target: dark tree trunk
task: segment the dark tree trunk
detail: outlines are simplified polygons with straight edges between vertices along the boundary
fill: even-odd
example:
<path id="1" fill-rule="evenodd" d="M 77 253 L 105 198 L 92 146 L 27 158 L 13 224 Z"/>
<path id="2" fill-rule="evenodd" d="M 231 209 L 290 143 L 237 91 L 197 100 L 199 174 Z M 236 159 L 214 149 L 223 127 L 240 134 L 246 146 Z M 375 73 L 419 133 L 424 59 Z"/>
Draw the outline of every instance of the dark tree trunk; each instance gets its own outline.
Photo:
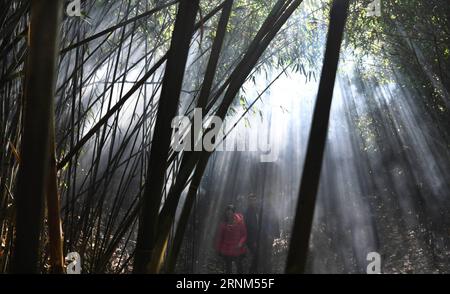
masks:
<path id="1" fill-rule="evenodd" d="M 32 1 L 31 8 L 31 14 L 29 49 L 26 73 L 24 119 L 24 127 L 21 148 L 21 160 L 17 184 L 16 197 L 16 237 L 13 257 L 11 266 L 14 273 L 34 273 L 38 272 L 40 237 L 44 196 L 47 191 L 50 158 L 49 139 L 53 121 L 54 109 L 53 102 L 56 77 L 56 69 L 62 6 L 62 1 L 55 0 L 47 1 Z"/>
<path id="2" fill-rule="evenodd" d="M 318 94 L 314 112 L 300 188 L 295 220 L 292 234 L 286 268 L 286 273 L 304 273 L 307 257 L 310 237 L 319 182 L 322 163 L 328 128 L 332 98 L 340 52 L 340 49 L 348 11 L 349 0 L 335 0 L 332 6 L 330 16 L 330 21 L 325 54 Z"/>

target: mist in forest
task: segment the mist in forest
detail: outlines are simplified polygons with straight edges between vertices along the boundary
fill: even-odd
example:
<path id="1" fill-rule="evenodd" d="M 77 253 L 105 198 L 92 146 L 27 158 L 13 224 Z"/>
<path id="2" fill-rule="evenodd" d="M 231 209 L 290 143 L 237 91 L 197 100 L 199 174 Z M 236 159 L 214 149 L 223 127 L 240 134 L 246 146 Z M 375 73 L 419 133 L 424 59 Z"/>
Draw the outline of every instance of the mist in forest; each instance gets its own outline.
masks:
<path id="1" fill-rule="evenodd" d="M 373 254 L 380 257 L 381 273 L 450 273 L 450 137 L 449 96 L 450 86 L 448 14 L 446 0 L 414 0 L 384 1 L 380 11 L 369 9 L 377 1 L 302 0 L 83 1 L 81 17 L 71 17 L 54 8 L 46 10 L 22 0 L 15 0 L 1 13 L 0 74 L 0 272 L 66 273 L 67 254 L 76 252 L 82 260 L 82 273 L 226 273 L 230 260 L 217 250 L 218 236 L 232 224 L 227 213 L 233 211 L 250 239 L 249 207 L 257 210 L 256 250 L 247 241 L 239 245 L 241 261 L 232 256 L 234 273 L 243 264 L 243 273 L 369 273 Z M 318 133 L 326 134 L 326 141 L 312 150 L 324 148 L 311 232 L 295 231 L 295 221 L 309 221 L 298 213 L 300 193 L 304 173 L 316 173 L 305 165 L 309 141 Z M 195 125 L 195 109 L 202 109 L 201 141 L 212 127 L 211 118 L 217 118 L 224 123 L 214 143 L 227 147 L 211 152 L 203 150 L 179 150 L 173 147 L 174 135 L 181 128 L 173 119 L 183 117 Z M 310 238 L 305 270 L 289 268 L 288 262 L 301 247 L 293 232 Z M 330 119 L 316 108 L 325 97 L 323 88 L 334 83 Z M 183 126 L 183 139 L 196 139 L 191 125 Z M 29 41 L 43 34 L 38 28 L 46 28 L 47 43 Z M 316 117 L 328 123 L 321 129 L 311 124 Z M 336 81 L 331 77 L 333 61 L 339 62 Z M 344 30 L 342 41 L 326 33 Z M 413 19 L 416 9 L 424 12 Z"/>
<path id="2" fill-rule="evenodd" d="M 416 97 L 392 83 L 380 84 L 375 80 L 363 82 L 357 72 L 344 65 L 350 71 L 341 71 L 335 88 L 329 132 L 310 249 L 311 253 L 308 271 L 312 273 L 365 273 L 370 260 L 366 259 L 370 252 L 378 252 L 382 258 L 382 273 L 394 273 L 449 271 L 447 266 L 449 239 L 448 158 L 449 154 L 443 138 L 430 122 L 430 117 L 409 102 Z M 191 236 L 185 238 L 187 249 L 183 260 L 190 260 L 180 270 L 202 273 L 220 272 L 222 266 L 213 251 L 214 235 L 226 205 L 232 203 L 245 212 L 248 193 L 256 193 L 265 204 L 264 213 L 275 215 L 281 227 L 279 238 L 274 240 L 271 273 L 282 273 L 285 261 L 307 141 L 317 86 L 317 81 L 307 81 L 301 74 L 285 73 L 278 79 L 257 105 L 264 115 L 253 113 L 247 123 L 243 122 L 233 131 L 243 140 L 250 137 L 252 132 L 270 132 L 271 148 L 277 150 L 278 160 L 268 163 L 260 162 L 259 152 L 217 152 L 209 164 L 191 220 Z M 374 125 L 374 116 L 383 120 L 381 125 Z M 263 77 L 253 87 L 264 84 Z"/>

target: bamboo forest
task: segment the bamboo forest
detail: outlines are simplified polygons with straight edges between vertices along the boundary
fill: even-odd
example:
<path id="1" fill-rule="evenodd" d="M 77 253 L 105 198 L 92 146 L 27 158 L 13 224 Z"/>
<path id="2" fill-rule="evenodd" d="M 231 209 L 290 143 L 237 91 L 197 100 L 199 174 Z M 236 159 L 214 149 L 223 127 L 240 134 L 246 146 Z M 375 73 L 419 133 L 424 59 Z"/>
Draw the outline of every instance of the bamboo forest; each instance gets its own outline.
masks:
<path id="1" fill-rule="evenodd" d="M 392 274 L 450 274 L 450 6 L 447 0 L 38 0 L 0 0 L 0 273 L 73 274 L 360 274 L 375 273 Z"/>

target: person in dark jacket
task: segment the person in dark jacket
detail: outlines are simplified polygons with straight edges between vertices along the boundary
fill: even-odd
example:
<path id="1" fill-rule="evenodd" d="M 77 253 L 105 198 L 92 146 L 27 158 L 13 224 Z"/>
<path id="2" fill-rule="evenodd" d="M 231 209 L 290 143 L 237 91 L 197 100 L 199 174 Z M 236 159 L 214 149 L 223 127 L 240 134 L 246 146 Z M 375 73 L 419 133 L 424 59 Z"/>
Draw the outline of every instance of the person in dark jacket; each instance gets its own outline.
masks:
<path id="1" fill-rule="evenodd" d="M 270 273 L 272 270 L 271 259 L 274 239 L 279 237 L 279 227 L 278 220 L 274 215 L 274 211 L 270 205 L 265 205 L 264 210 L 262 205 L 258 200 L 255 194 L 250 193 L 247 200 L 248 202 L 247 209 L 244 215 L 247 228 L 247 246 L 251 256 L 250 258 L 249 273 Z M 260 256 L 265 257 L 260 259 Z"/>
<path id="2" fill-rule="evenodd" d="M 225 264 L 225 271 L 228 275 L 232 273 L 232 263 L 235 261 L 238 275 L 243 273 L 243 259 L 247 251 L 245 245 L 247 238 L 247 233 L 246 226 L 244 222 L 244 218 L 242 214 L 236 212 L 233 205 L 228 205 L 226 209 L 223 221 L 220 223 L 216 239 L 216 250 L 223 259 Z"/>

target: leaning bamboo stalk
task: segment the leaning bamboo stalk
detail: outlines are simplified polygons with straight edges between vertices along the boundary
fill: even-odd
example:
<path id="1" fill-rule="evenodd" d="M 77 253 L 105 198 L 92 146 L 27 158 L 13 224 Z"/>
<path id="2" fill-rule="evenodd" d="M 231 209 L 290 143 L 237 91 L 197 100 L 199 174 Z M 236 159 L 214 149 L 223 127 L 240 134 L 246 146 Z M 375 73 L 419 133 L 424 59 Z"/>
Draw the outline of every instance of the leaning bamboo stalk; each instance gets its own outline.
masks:
<path id="1" fill-rule="evenodd" d="M 176 228 L 170 252 L 168 252 L 167 265 L 167 273 L 174 273 L 178 255 L 180 251 L 190 214 L 193 206 L 195 202 L 199 187 L 209 159 L 210 154 L 206 154 L 201 157 L 195 169 L 188 191 L 185 202 L 183 205 L 182 212 Z M 227 136 L 233 130 L 246 114 L 250 111 L 257 101 L 259 101 L 262 96 L 279 78 L 284 73 L 290 65 L 289 63 L 277 76 L 259 95 L 248 107 L 244 113 L 240 117 L 234 125 L 232 129 L 220 140 L 219 144 L 224 141 Z"/>
<path id="2" fill-rule="evenodd" d="M 286 1 L 280 0 L 274 7 L 269 16 L 278 15 L 278 18 L 269 18 L 274 22 L 272 23 L 265 21 L 249 48 L 247 53 L 233 72 L 230 78 L 230 85 L 227 90 L 216 114 L 219 117 L 223 120 L 234 98 L 257 62 L 265 50 L 284 24 L 296 9 L 302 2 L 302 0 L 296 0 L 291 2 L 286 6 Z M 204 165 L 205 167 L 211 153 L 206 151 L 200 152 L 190 152 L 186 153 L 180 168 L 175 184 L 171 189 L 167 197 L 158 219 L 158 239 L 156 243 L 159 245 L 153 253 L 153 265 L 157 264 L 154 260 L 159 260 L 162 253 L 163 245 L 165 240 L 168 236 L 178 204 L 179 198 L 186 182 L 199 160 L 205 160 Z M 281 7 L 285 7 L 285 11 L 279 11 Z M 204 166 L 200 171 L 201 176 L 203 172 Z"/>
<path id="3" fill-rule="evenodd" d="M 212 47 L 208 63 L 199 97 L 197 101 L 196 107 L 202 109 L 206 106 L 208 97 L 209 97 L 217 69 L 217 67 L 225 36 L 234 0 L 226 0 L 217 26 L 216 35 Z M 198 186 L 199 183 L 203 174 L 204 166 L 206 166 L 207 160 L 206 157 L 197 168 L 194 174 L 194 181 L 191 185 L 189 191 L 185 206 L 183 207 L 183 211 L 181 219 L 182 224 L 177 232 L 180 231 L 178 239 L 174 244 L 173 250 L 175 251 L 175 254 L 170 254 L 169 261 L 169 266 L 175 263 L 176 257 L 179 249 L 182 237 L 184 234 L 184 224 L 187 220 L 197 189 L 194 190 L 193 186 Z M 160 272 L 162 264 L 161 260 L 166 250 L 168 237 L 162 242 L 160 240 L 157 245 L 157 249 L 152 262 L 154 272 Z M 193 124 L 191 128 L 191 133 L 193 137 L 193 143 L 200 134 L 195 133 Z"/>
<path id="4" fill-rule="evenodd" d="M 209 156 L 204 156 L 206 157 L 201 158 L 199 162 L 196 167 L 187 195 L 178 224 L 176 230 L 171 250 L 168 255 L 167 264 L 167 269 L 169 273 L 174 273 L 177 259 L 180 250 L 187 225 L 192 208 L 195 202 L 198 189 L 206 167 L 208 162 Z"/>
<path id="5" fill-rule="evenodd" d="M 154 167 L 164 166 L 167 159 L 170 145 L 171 133 L 171 121 L 175 117 L 178 106 L 184 74 L 185 67 L 189 52 L 190 42 L 195 30 L 195 20 L 199 6 L 199 1 L 184 1 L 179 4 L 178 11 L 173 32 L 171 45 L 168 54 L 166 68 L 162 85 L 157 114 L 152 141 L 158 144 L 152 144 L 148 164 L 148 170 L 144 192 L 142 196 L 142 209 L 140 217 L 136 248 L 135 264 L 133 269 L 135 273 L 143 273 L 147 272 L 147 267 L 151 259 L 153 247 L 155 243 L 156 237 L 158 212 L 160 206 L 165 174 L 165 170 L 160 170 Z"/>
<path id="6" fill-rule="evenodd" d="M 164 9 L 173 5 L 177 4 L 180 0 L 175 0 L 170 2 L 156 7 L 139 15 L 123 21 L 104 30 L 86 38 L 86 39 L 80 41 L 76 43 L 70 45 L 62 49 L 60 53 L 62 54 L 88 43 L 103 36 L 111 33 L 118 29 L 126 26 L 127 25 L 142 19 L 147 18 L 152 15 Z"/>

